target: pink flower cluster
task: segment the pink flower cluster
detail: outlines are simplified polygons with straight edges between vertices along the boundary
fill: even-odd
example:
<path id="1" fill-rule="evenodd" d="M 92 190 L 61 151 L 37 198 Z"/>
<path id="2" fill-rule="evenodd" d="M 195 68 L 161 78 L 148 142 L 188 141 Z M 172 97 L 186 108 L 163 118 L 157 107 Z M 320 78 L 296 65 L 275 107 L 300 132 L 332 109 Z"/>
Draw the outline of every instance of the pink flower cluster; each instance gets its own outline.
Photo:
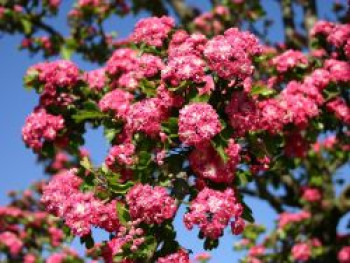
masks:
<path id="1" fill-rule="evenodd" d="M 74 174 L 74 170 L 69 171 L 63 171 L 55 175 L 48 184 L 49 185 L 44 186 L 41 202 L 45 205 L 47 210 L 57 216 L 64 219 L 66 224 L 70 227 L 75 235 L 82 236 L 89 234 L 91 230 L 92 225 L 102 228 L 110 232 L 113 232 L 117 230 L 119 226 L 119 220 L 115 210 L 116 204 L 116 200 L 106 204 L 95 198 L 92 193 L 84 193 L 80 192 L 79 188 L 82 183 L 82 180 Z"/>
<path id="2" fill-rule="evenodd" d="M 224 228 L 228 225 L 231 219 L 238 220 L 243 212 L 243 208 L 236 198 L 233 189 L 227 189 L 223 192 L 207 188 L 204 188 L 191 203 L 189 210 L 189 212 L 184 215 L 184 221 L 185 225 L 188 229 L 192 229 L 194 225 L 198 225 L 204 236 L 213 239 L 218 239 L 223 233 Z"/>
<path id="3" fill-rule="evenodd" d="M 205 68 L 206 64 L 201 56 L 203 52 L 204 45 L 206 44 L 207 40 L 205 36 L 201 34 L 195 34 L 189 35 L 185 32 L 180 30 L 173 35 L 168 50 L 168 54 L 169 58 L 167 64 L 161 73 L 161 77 L 164 82 L 169 83 L 174 86 L 180 85 L 182 81 L 192 81 L 196 83 L 200 83 L 204 82 L 205 74 Z"/>
<path id="4" fill-rule="evenodd" d="M 27 74 L 39 74 L 39 81 L 46 85 L 52 85 L 56 87 L 71 87 L 75 85 L 79 79 L 79 69 L 75 64 L 70 61 L 66 60 L 60 60 L 53 62 L 48 62 L 40 63 L 29 68 Z"/>
<path id="5" fill-rule="evenodd" d="M 196 29 L 197 30 L 205 34 L 211 34 L 216 35 L 220 33 L 224 28 L 223 22 L 228 19 L 230 15 L 230 11 L 227 7 L 218 5 L 220 6 L 216 6 L 212 12 L 207 12 L 200 15 L 196 17 L 193 21 L 193 23 Z"/>
<path id="6" fill-rule="evenodd" d="M 134 162 L 133 155 L 135 151 L 135 147 L 133 144 L 129 143 L 125 143 L 125 144 L 116 145 L 112 147 L 109 151 L 108 155 L 106 158 L 105 162 L 108 167 L 111 168 L 117 163 L 120 165 L 125 165 L 129 166 L 133 164 Z"/>
<path id="7" fill-rule="evenodd" d="M 159 17 L 154 17 L 142 19 L 136 23 L 134 30 L 131 36 L 131 41 L 138 43 L 145 43 L 151 46 L 160 47 L 162 46 L 165 39 L 167 39 L 168 35 L 175 25 L 175 22 L 173 18 L 165 16 L 158 18 Z"/>
<path id="8" fill-rule="evenodd" d="M 158 258 L 157 263 L 190 263 L 189 256 L 187 252 L 185 250 L 181 249 L 178 252 L 171 254 L 165 257 L 162 257 Z"/>
<path id="9" fill-rule="evenodd" d="M 0 233 L 0 244 L 3 245 L 7 247 L 11 255 L 14 257 L 19 254 L 19 253 L 22 249 L 23 245 L 23 243 L 20 237 L 13 233 L 8 231 L 4 231 L 6 232 Z"/>
<path id="10" fill-rule="evenodd" d="M 303 189 L 302 199 L 306 200 L 308 202 L 318 202 L 322 199 L 322 195 L 319 189 L 317 188 L 307 187 Z"/>
<path id="11" fill-rule="evenodd" d="M 232 141 L 226 150 L 229 160 L 225 163 L 222 159 L 217 153 L 211 146 L 206 147 L 202 147 L 198 149 L 194 149 L 191 153 L 189 157 L 189 162 L 190 166 L 194 173 L 202 178 L 211 180 L 211 181 L 219 183 L 231 183 L 233 180 L 236 167 L 240 160 L 240 156 L 239 155 L 241 147 L 239 144 L 236 144 Z"/>
<path id="12" fill-rule="evenodd" d="M 138 219 L 148 224 L 159 224 L 168 219 L 171 219 L 175 215 L 177 208 L 175 201 L 168 193 L 166 189 L 162 187 L 158 186 L 153 187 L 149 185 L 136 184 L 127 194 L 126 197 L 126 201 L 129 207 L 130 214 L 133 220 Z"/>
<path id="13" fill-rule="evenodd" d="M 295 68 L 299 66 L 305 66 L 309 63 L 307 58 L 302 52 L 294 50 L 288 50 L 286 51 L 280 55 L 272 59 L 272 65 L 276 67 L 276 70 L 280 73 L 284 73 Z"/>
<path id="14" fill-rule="evenodd" d="M 311 32 L 312 37 L 313 36 L 322 36 L 326 38 L 327 42 L 334 46 L 338 48 L 341 48 L 347 41 L 350 37 L 350 24 L 338 24 L 326 21 L 318 21 L 314 26 Z"/>
<path id="15" fill-rule="evenodd" d="M 292 251 L 291 251 L 293 259 L 304 262 L 308 260 L 311 256 L 311 249 L 309 244 L 307 243 L 297 243 L 292 247 Z"/>
<path id="16" fill-rule="evenodd" d="M 222 127 L 217 113 L 214 108 L 210 105 L 206 103 L 193 103 L 186 106 L 180 110 L 179 121 L 179 136 L 181 141 L 185 144 L 191 146 L 197 146 L 208 143 L 211 139 L 221 131 Z"/>
<path id="17" fill-rule="evenodd" d="M 123 248 L 126 244 L 130 244 L 130 251 L 134 252 L 144 243 L 145 239 L 143 235 L 144 233 L 143 229 L 136 226 L 140 223 L 140 219 L 139 221 L 133 221 L 129 222 L 130 226 L 128 227 L 120 226 L 117 234 L 114 238 L 109 241 L 105 247 L 103 247 L 103 252 L 102 254 L 104 258 L 105 262 L 111 263 L 114 262 L 113 259 L 114 256 L 123 253 Z"/>
<path id="18" fill-rule="evenodd" d="M 284 212 L 279 215 L 278 223 L 278 227 L 281 228 L 282 228 L 291 223 L 295 223 L 303 221 L 308 219 L 312 216 L 311 215 L 309 212 L 305 211 L 300 211 L 302 212 L 294 213 Z"/>
<path id="19" fill-rule="evenodd" d="M 334 112 L 335 116 L 340 120 L 346 124 L 350 124 L 350 106 L 348 106 L 344 99 L 340 97 L 338 97 L 333 100 L 327 103 L 326 106 L 329 111 Z"/>
<path id="20" fill-rule="evenodd" d="M 138 86 L 139 80 L 145 77 L 151 77 L 156 75 L 164 66 L 162 61 L 159 57 L 148 54 L 144 54 L 139 57 L 136 51 L 128 48 L 122 48 L 116 50 L 111 57 L 107 62 L 105 69 L 106 73 L 113 76 L 113 81 L 112 86 L 134 90 Z"/>
<path id="21" fill-rule="evenodd" d="M 55 140 L 59 131 L 61 131 L 64 127 L 64 119 L 60 116 L 56 116 L 49 114 L 43 109 L 38 109 L 27 117 L 23 128 L 22 129 L 22 137 L 27 146 L 31 148 L 36 151 L 41 149 L 43 144 L 44 140 L 51 141 Z"/>
<path id="22" fill-rule="evenodd" d="M 89 86 L 92 90 L 96 90 L 98 91 L 102 90 L 105 86 L 107 82 L 107 79 L 105 73 L 105 69 L 103 68 L 94 70 L 84 73 L 83 79 L 87 82 Z"/>
<path id="23" fill-rule="evenodd" d="M 104 112 L 113 111 L 116 117 L 125 120 L 128 114 L 130 108 L 130 104 L 134 96 L 130 93 L 119 89 L 115 89 L 115 90 L 109 92 L 102 97 L 98 104 L 100 109 Z"/>
<path id="24" fill-rule="evenodd" d="M 344 246 L 338 253 L 338 259 L 340 263 L 350 263 L 350 246 Z"/>
<path id="25" fill-rule="evenodd" d="M 257 38 L 248 32 L 241 32 L 236 28 L 232 28 L 225 31 L 224 35 L 219 35 L 208 41 L 204 50 L 204 55 L 208 62 L 209 67 L 221 77 L 225 79 L 233 79 L 237 78 L 244 79 L 253 73 L 253 66 L 251 61 L 251 57 L 261 52 L 262 49 L 258 42 Z"/>
<path id="26" fill-rule="evenodd" d="M 158 135 L 161 129 L 161 122 L 166 120 L 168 116 L 167 109 L 159 98 L 149 98 L 142 100 L 131 105 L 131 106 L 126 119 L 126 126 L 125 128 L 128 133 L 132 134 L 136 132 L 143 132 L 150 136 L 154 136 Z"/>

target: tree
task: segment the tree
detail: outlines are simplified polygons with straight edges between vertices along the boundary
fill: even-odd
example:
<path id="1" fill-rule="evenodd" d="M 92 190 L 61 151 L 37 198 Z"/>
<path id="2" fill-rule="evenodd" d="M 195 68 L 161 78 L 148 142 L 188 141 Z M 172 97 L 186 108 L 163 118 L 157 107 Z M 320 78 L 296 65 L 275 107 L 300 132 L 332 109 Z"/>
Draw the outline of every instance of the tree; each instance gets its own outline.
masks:
<path id="1" fill-rule="evenodd" d="M 115 1 L 79 0 L 68 14 L 70 36 L 63 35 L 46 20 L 58 12 L 60 1 L 2 1 L 0 7 L 0 29 L 6 33 L 19 33 L 25 35 L 21 47 L 32 53 L 41 52 L 47 58 L 60 54 L 65 59 L 40 63 L 30 67 L 24 79 L 26 88 L 35 90 L 39 95 L 39 104 L 27 118 L 22 131 L 23 139 L 53 175 L 42 191 L 41 202 L 47 211 L 62 221 L 67 236 L 78 236 L 89 250 L 88 255 L 95 259 L 102 258 L 107 262 L 189 262 L 189 251 L 178 243 L 173 221 L 181 206 L 187 209 L 182 219 L 186 228 L 199 227 L 204 248 L 208 251 L 217 247 L 224 230 L 230 225 L 233 235 L 242 235 L 242 240 L 235 245 L 236 249 L 250 249 L 243 262 L 350 262 L 350 237 L 338 232 L 338 223 L 350 211 L 350 188 L 346 180 L 337 180 L 336 171 L 349 162 L 350 86 L 350 36 L 349 11 L 346 4 L 335 3 L 333 11 L 338 21 L 333 22 L 318 20 L 317 1 L 277 0 L 282 16 L 282 22 L 266 15 L 260 0 L 210 1 L 212 9 L 204 14 L 180 0 L 156 1 Z M 82 150 L 87 127 L 102 127 L 111 146 L 103 164 L 96 167 Z M 253 222 L 252 209 L 243 201 L 246 194 L 267 201 L 280 215 L 275 229 L 261 240 L 264 227 Z M 129 12 L 137 13 L 144 9 L 153 16 L 141 19 L 125 41 L 116 41 L 111 33 L 105 32 L 104 23 L 114 14 L 122 16 Z M 81 54 L 86 60 L 102 65 L 99 69 L 85 72 L 68 60 L 73 53 Z M 267 37 L 272 23 L 283 23 L 285 44 L 275 44 Z M 110 233 L 110 239 L 96 245 L 91 230 L 95 226 Z M 5 243 L 4 249 L 9 260 L 24 260 L 30 247 L 13 254 Z M 65 261 L 74 262 L 81 260 L 70 253 Z M 20 234 L 6 229 L 15 239 L 20 241 Z M 294 14 L 296 9 L 302 20 L 300 26 Z M 177 23 L 170 15 L 176 13 Z M 40 256 L 41 248 L 34 251 Z"/>

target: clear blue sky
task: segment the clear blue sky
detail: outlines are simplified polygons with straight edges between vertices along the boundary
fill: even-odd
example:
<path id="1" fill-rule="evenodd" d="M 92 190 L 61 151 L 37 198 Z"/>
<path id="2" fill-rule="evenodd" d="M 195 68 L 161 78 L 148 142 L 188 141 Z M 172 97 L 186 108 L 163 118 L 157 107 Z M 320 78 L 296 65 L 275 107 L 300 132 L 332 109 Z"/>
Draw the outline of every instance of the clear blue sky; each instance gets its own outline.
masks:
<path id="1" fill-rule="evenodd" d="M 6 191 L 13 189 L 24 189 L 33 182 L 44 177 L 42 167 L 36 164 L 35 157 L 30 150 L 26 149 L 21 139 L 21 128 L 27 115 L 31 112 L 38 101 L 37 95 L 33 92 L 25 91 L 22 86 L 22 79 L 28 67 L 43 60 L 40 56 L 31 57 L 25 52 L 18 52 L 17 47 L 21 40 L 20 36 L 5 36 L 0 39 L 0 75 L 2 96 L 0 96 L 0 121 L 1 125 L 0 138 L 0 161 L 1 173 L 0 194 L 0 205 L 6 204 L 7 200 Z M 212 253 L 212 262 L 237 262 L 240 254 L 232 250 L 232 245 L 235 239 L 228 231 L 221 240 L 219 248 Z M 86 137 L 88 149 L 92 152 L 92 156 L 96 164 L 101 163 L 105 156 L 108 146 L 100 130 L 89 131 Z M 276 216 L 265 202 L 255 200 L 247 198 L 248 203 L 253 210 L 256 221 L 271 227 Z M 197 231 L 185 231 L 182 225 L 181 218 L 176 218 L 176 225 L 179 229 L 178 234 L 179 240 L 183 246 L 192 249 L 195 253 L 202 251 L 202 243 L 196 239 Z M 117 18 L 108 23 L 108 29 L 115 30 L 124 38 L 131 30 L 137 18 L 133 17 Z M 266 11 L 275 18 L 277 22 L 280 21 L 280 13 L 274 0 L 264 0 Z M 319 0 L 318 5 L 322 18 L 334 19 L 329 12 L 332 0 Z M 282 41 L 281 23 L 275 25 L 269 37 L 277 41 Z M 82 69 L 91 69 L 96 66 L 84 62 L 78 57 L 73 57 L 74 62 L 78 64 Z M 55 22 L 56 26 L 66 32 L 65 17 L 61 15 Z M 203 0 L 193 0 L 187 1 L 204 9 L 210 8 L 207 4 L 202 5 Z M 66 12 L 73 1 L 64 1 L 61 14 Z M 79 242 L 74 241 L 74 246 L 79 249 Z"/>

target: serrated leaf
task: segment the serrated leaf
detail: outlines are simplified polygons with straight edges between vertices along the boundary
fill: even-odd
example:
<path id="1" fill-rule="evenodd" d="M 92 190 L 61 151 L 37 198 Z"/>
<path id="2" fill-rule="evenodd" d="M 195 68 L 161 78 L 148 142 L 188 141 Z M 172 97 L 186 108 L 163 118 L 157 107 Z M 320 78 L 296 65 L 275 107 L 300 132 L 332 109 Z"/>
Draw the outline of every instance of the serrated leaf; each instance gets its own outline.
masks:
<path id="1" fill-rule="evenodd" d="M 116 207 L 117 212 L 119 220 L 122 225 L 126 225 L 130 220 L 130 217 L 129 212 L 126 208 L 124 204 L 120 202 L 117 202 Z"/>
<path id="2" fill-rule="evenodd" d="M 24 19 L 21 19 L 21 23 L 23 27 L 23 30 L 25 34 L 30 34 L 32 30 L 32 23 L 28 20 L 26 18 L 22 18 Z"/>
<path id="3" fill-rule="evenodd" d="M 103 113 L 99 111 L 84 110 L 80 110 L 75 114 L 71 117 L 78 123 L 80 123 L 87 120 L 102 119 L 106 117 L 107 116 Z"/>
<path id="4" fill-rule="evenodd" d="M 275 92 L 274 90 L 264 86 L 255 86 L 253 87 L 252 88 L 252 89 L 250 93 L 253 95 L 260 95 L 266 97 L 264 96 L 269 96 L 274 94 Z"/>

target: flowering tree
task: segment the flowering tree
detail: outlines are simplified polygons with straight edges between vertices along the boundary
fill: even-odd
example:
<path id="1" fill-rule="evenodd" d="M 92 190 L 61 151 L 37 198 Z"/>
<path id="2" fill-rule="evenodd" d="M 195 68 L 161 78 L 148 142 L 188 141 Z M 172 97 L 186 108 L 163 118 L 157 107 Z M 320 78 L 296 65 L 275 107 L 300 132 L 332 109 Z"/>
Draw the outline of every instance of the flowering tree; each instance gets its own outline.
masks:
<path id="1" fill-rule="evenodd" d="M 42 188 L 41 203 L 57 224 L 64 224 L 62 237 L 79 236 L 92 258 L 112 262 L 189 262 L 189 250 L 177 242 L 174 216 L 182 216 L 186 229 L 199 228 L 199 236 L 206 251 L 216 248 L 225 229 L 230 226 L 233 235 L 243 235 L 236 245 L 236 249 L 250 249 L 243 262 L 350 262 L 350 238 L 339 232 L 338 224 L 350 209 L 350 187 L 345 180 L 337 180 L 336 171 L 349 161 L 350 86 L 350 31 L 349 14 L 345 4 L 336 3 L 334 9 L 338 22 L 319 21 L 315 1 L 279 1 L 284 27 L 285 43 L 276 45 L 266 37 L 273 18 L 266 15 L 259 0 L 211 1 L 212 11 L 202 13 L 181 0 L 157 1 L 126 1 L 78 0 L 69 14 L 70 36 L 64 36 L 46 22 L 46 18 L 58 12 L 60 1 L 0 1 L 0 30 L 10 33 L 21 33 L 26 37 L 20 46 L 34 53 L 42 51 L 46 58 L 60 54 L 66 59 L 40 63 L 29 68 L 25 77 L 25 87 L 39 93 L 39 104 L 25 121 L 22 133 L 25 144 L 48 166 L 47 171 L 54 174 Z M 102 23 L 114 14 L 120 15 L 145 10 L 155 16 L 139 20 L 127 40 L 117 41 L 105 31 Z M 253 223 L 252 207 L 248 207 L 244 200 L 246 194 L 266 201 L 280 214 L 275 229 L 261 240 L 264 227 Z M 110 145 L 104 162 L 99 167 L 92 164 L 87 153 L 80 148 L 84 145 L 84 135 L 88 127 L 102 127 Z M 9 258 L 22 259 L 28 256 L 32 248 L 24 249 L 21 233 L 6 228 L 0 233 L 13 243 L 2 246 Z M 102 66 L 94 71 L 84 71 L 68 59 L 73 52 L 81 54 L 86 59 Z M 110 239 L 95 244 L 92 229 L 98 227 L 111 234 Z M 295 22 L 293 9 L 302 7 L 302 29 Z M 69 262 L 80 260 L 72 251 L 58 254 Z M 178 21 L 164 15 L 175 11 Z M 197 255 L 198 260 L 207 261 L 208 254 Z M 186 213 L 179 215 L 179 207 L 185 207 Z M 15 220 L 21 220 L 21 212 L 17 212 Z"/>

